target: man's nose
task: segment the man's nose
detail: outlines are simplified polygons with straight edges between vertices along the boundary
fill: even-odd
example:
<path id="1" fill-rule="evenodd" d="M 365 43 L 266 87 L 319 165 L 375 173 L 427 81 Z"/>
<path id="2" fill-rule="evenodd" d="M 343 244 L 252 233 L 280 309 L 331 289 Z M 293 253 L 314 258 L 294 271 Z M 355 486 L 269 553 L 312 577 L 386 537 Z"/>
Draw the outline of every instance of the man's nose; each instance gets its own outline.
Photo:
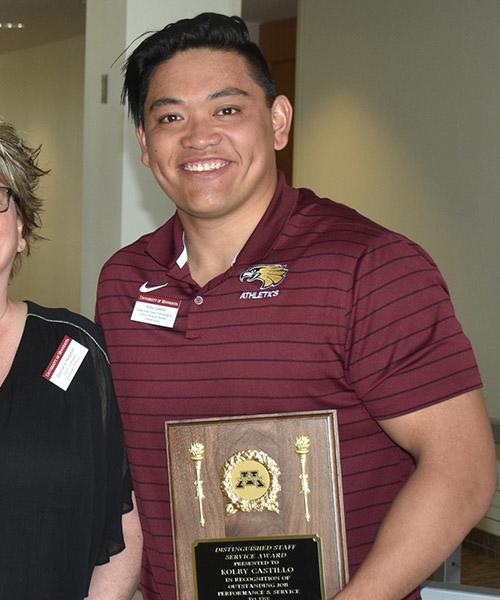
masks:
<path id="1" fill-rule="evenodd" d="M 208 119 L 192 119 L 182 139 L 183 146 L 187 148 L 204 149 L 210 146 L 216 145 L 220 142 L 221 138 L 220 134 L 216 130 L 215 124 Z"/>

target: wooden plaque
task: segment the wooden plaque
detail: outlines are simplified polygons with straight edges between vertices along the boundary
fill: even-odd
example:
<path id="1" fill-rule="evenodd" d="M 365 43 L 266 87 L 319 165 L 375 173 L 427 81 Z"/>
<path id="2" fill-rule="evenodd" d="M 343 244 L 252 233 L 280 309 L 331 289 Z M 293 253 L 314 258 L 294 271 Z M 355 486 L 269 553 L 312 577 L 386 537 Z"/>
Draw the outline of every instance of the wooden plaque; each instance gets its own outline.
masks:
<path id="1" fill-rule="evenodd" d="M 244 597 L 248 600 L 274 600 L 280 597 L 296 600 L 326 600 L 340 591 L 347 583 L 348 573 L 336 411 L 320 411 L 166 422 L 166 430 L 176 581 L 178 600 L 228 600 Z"/>

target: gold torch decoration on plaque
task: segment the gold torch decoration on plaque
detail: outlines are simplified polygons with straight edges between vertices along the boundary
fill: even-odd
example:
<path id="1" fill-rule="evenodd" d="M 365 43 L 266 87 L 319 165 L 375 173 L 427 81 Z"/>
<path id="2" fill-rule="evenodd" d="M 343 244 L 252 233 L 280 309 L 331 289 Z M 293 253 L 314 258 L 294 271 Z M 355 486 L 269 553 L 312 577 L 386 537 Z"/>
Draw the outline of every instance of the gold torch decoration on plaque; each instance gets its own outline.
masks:
<path id="1" fill-rule="evenodd" d="M 189 451 L 191 458 L 195 465 L 196 477 L 194 484 L 196 488 L 196 492 L 195 496 L 198 501 L 200 517 L 200 523 L 204 528 L 205 522 L 203 504 L 205 497 L 203 486 L 203 481 L 201 478 L 201 465 L 204 459 L 204 445 L 199 442 L 194 442 L 190 447 Z"/>
<path id="2" fill-rule="evenodd" d="M 310 493 L 309 480 L 309 476 L 307 472 L 307 458 L 310 448 L 310 438 L 304 435 L 298 436 L 295 441 L 295 451 L 300 460 L 301 469 L 301 473 L 299 476 L 301 483 L 301 492 L 304 498 L 304 504 L 305 518 L 308 523 L 310 520 L 310 514 L 309 510 L 308 497 Z"/>
<path id="3" fill-rule="evenodd" d="M 239 510 L 243 512 L 261 512 L 267 510 L 279 513 L 279 503 L 277 497 L 281 489 L 279 481 L 280 470 L 274 459 L 261 450 L 247 449 L 232 455 L 223 465 L 221 477 L 221 489 L 230 501 L 226 506 L 226 512 L 231 515 Z"/>

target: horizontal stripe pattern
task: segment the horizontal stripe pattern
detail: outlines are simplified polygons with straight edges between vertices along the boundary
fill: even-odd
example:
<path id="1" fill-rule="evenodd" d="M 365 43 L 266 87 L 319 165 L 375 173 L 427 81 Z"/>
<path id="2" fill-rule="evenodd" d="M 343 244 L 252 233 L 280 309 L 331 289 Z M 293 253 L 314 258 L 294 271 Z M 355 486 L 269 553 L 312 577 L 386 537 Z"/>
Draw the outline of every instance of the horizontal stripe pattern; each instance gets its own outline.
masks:
<path id="1" fill-rule="evenodd" d="M 471 348 L 457 321 L 443 280 L 429 256 L 412 242 L 377 225 L 346 207 L 314 196 L 311 191 L 288 188 L 282 180 L 268 212 L 229 271 L 200 290 L 190 278 L 187 267 L 181 269 L 174 264 L 182 248 L 182 236 L 176 216 L 158 231 L 119 251 L 103 268 L 99 284 L 97 316 L 105 331 L 120 406 L 144 534 L 145 551 L 142 584 L 146 600 L 173 600 L 175 596 L 168 482 L 165 461 L 164 420 L 292 411 L 339 409 L 340 443 L 350 572 L 354 573 L 368 552 L 385 513 L 414 468 L 409 456 L 391 441 L 378 424 L 380 420 L 396 417 L 453 397 L 481 385 Z M 147 281 L 149 286 L 168 284 L 153 295 L 182 300 L 174 329 L 132 322 L 130 316 L 141 285 Z M 260 282 L 239 281 L 241 272 L 261 263 L 287 265 L 288 273 L 281 283 L 269 289 L 279 293 L 272 297 L 241 297 L 246 292 L 260 292 Z M 193 301 L 198 295 L 204 298 L 200 305 Z"/>

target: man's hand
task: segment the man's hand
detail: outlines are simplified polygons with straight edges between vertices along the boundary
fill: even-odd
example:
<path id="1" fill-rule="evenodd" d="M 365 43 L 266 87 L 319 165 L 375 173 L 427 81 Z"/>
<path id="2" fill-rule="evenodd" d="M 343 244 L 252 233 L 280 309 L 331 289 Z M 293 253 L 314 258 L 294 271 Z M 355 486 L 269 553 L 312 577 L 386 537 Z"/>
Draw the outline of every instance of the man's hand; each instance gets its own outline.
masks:
<path id="1" fill-rule="evenodd" d="M 496 486 L 496 460 L 491 428 L 480 391 L 475 391 L 403 416 L 379 422 L 384 431 L 398 444 L 413 456 L 417 464 L 415 472 L 396 498 L 381 526 L 371 551 L 346 588 L 336 596 L 334 600 L 401 600 L 435 571 L 489 508 Z"/>

